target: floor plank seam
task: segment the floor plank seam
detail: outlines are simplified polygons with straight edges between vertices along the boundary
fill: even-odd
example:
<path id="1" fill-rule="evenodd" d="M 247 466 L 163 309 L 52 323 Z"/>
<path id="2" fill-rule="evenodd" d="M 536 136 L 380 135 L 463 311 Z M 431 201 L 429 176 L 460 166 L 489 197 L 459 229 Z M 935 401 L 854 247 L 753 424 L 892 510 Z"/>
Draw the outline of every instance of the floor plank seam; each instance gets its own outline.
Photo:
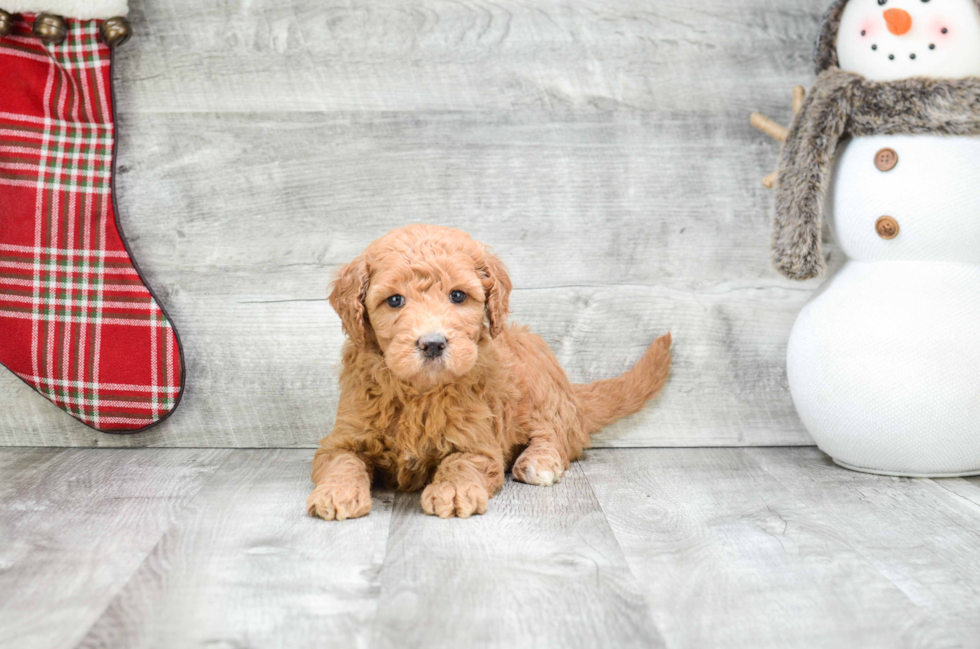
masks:
<path id="1" fill-rule="evenodd" d="M 610 522 L 607 514 L 589 476 L 586 466 L 588 454 L 596 449 L 586 450 L 586 456 L 579 461 L 582 474 L 598 510 L 602 515 L 610 534 L 623 558 L 626 567 L 632 580 L 638 585 L 641 583 L 632 563 L 614 527 Z M 653 604 L 641 588 L 637 588 L 646 606 L 648 621 L 656 632 L 663 640 L 665 647 L 669 649 L 668 634 L 658 625 L 653 612 Z"/>
<path id="2" fill-rule="evenodd" d="M 884 572 L 877 562 L 864 551 L 847 540 L 841 539 L 854 553 L 872 569 L 895 588 L 909 603 L 920 610 L 925 610 L 907 590 L 904 586 L 898 583 L 890 576 Z M 747 452 L 751 449 L 739 448 L 738 451 L 743 454 L 762 471 L 768 475 L 790 493 L 795 495 L 796 491 L 792 487 L 770 471 Z M 799 504 L 805 506 L 807 510 L 811 511 L 815 520 L 828 521 L 820 512 L 814 511 L 799 498 Z M 831 515 L 830 520 L 835 528 L 841 527 L 843 523 L 838 517 Z M 840 468 L 841 472 L 847 470 Z"/>
<path id="3" fill-rule="evenodd" d="M 388 566 L 388 558 L 392 552 L 392 547 L 395 537 L 394 530 L 398 516 L 398 502 L 401 497 L 412 495 L 394 491 L 385 491 L 391 497 L 387 505 L 390 509 L 389 520 L 386 531 L 385 548 L 377 569 L 372 576 L 372 591 L 375 596 L 374 606 L 369 618 L 364 623 L 364 632 L 365 646 L 371 648 L 375 646 L 374 640 L 378 633 L 376 628 L 378 617 L 378 607 L 384 592 L 386 567 Z M 372 487 L 372 499 L 377 499 L 379 489 Z"/>
<path id="4" fill-rule="evenodd" d="M 125 580 L 121 580 L 118 586 L 111 592 L 111 596 L 106 599 L 106 604 L 93 619 L 92 623 L 85 628 L 84 632 L 79 634 L 79 640 L 71 646 L 75 649 L 79 649 L 85 645 L 86 640 L 93 629 L 97 627 L 106 613 L 121 593 L 125 591 L 134 578 L 140 573 L 146 563 L 167 536 L 181 521 L 197 500 L 200 494 L 209 483 L 214 480 L 216 476 L 234 454 L 235 449 L 200 449 L 205 450 L 223 451 L 225 456 L 206 479 L 202 481 L 193 494 L 179 510 L 174 513 L 170 522 L 162 531 Z M 116 450 L 131 450 L 129 449 L 112 449 Z"/>
<path id="5" fill-rule="evenodd" d="M 946 486 L 945 480 L 940 479 L 938 480 L 930 480 L 928 481 L 948 494 L 955 496 L 957 502 L 961 502 L 967 506 L 967 508 L 980 515 L 980 500 L 974 500 Z M 980 496 L 980 490 L 978 490 L 978 496 Z M 964 482 L 969 482 L 965 479 Z"/>

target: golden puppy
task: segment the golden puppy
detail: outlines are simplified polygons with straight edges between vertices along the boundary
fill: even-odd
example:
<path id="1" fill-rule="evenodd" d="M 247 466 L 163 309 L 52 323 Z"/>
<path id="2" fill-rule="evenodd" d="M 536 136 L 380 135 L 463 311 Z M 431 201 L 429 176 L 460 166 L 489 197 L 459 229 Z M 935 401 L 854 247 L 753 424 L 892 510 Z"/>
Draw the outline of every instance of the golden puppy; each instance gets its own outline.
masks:
<path id="1" fill-rule="evenodd" d="M 547 344 L 525 328 L 506 324 L 511 282 L 501 262 L 463 232 L 441 227 L 415 225 L 395 230 L 370 245 L 362 255 L 338 272 L 329 300 L 341 319 L 348 338 L 343 350 L 342 391 L 334 430 L 322 440 L 314 458 L 312 478 L 316 486 L 307 503 L 308 513 L 331 521 L 359 517 L 370 513 L 372 481 L 408 492 L 423 489 L 421 501 L 424 512 L 445 518 L 485 513 L 489 499 L 503 486 L 505 470 L 511 469 L 516 480 L 535 485 L 553 485 L 589 443 L 589 435 L 618 419 L 637 411 L 664 385 L 670 369 L 670 334 L 655 341 L 635 367 L 620 377 L 583 385 L 572 385 Z"/>

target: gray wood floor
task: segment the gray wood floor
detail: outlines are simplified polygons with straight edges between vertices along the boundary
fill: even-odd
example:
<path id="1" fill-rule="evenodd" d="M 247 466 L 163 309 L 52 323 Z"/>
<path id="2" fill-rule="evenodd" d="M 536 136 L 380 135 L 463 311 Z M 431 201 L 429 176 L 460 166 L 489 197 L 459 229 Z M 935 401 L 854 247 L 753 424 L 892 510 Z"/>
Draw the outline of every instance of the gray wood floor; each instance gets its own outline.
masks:
<path id="1" fill-rule="evenodd" d="M 102 436 L 72 421 L 8 373 L 0 370 L 0 446 L 311 447 L 331 427 L 338 396 L 334 372 L 342 339 L 339 322 L 324 300 L 330 274 L 382 233 L 421 220 L 463 228 L 494 248 L 513 271 L 513 320 L 529 325 L 550 343 L 574 380 L 586 381 L 621 373 L 659 333 L 674 332 L 674 376 L 656 406 L 598 436 L 599 446 L 700 446 L 809 444 L 786 389 L 785 345 L 795 316 L 817 284 L 785 281 L 769 268 L 768 193 L 759 181 L 774 168 L 778 146 L 749 126 L 748 115 L 757 109 L 787 122 L 792 86 L 812 82 L 811 49 L 827 0 L 227 0 L 131 0 L 135 38 L 117 53 L 115 70 L 119 142 L 118 196 L 123 226 L 142 269 L 174 318 L 185 345 L 189 386 L 180 410 L 164 425 L 140 436 Z"/>
<path id="2" fill-rule="evenodd" d="M 85 449 L 0 449 L 0 647 L 454 647 L 977 647 L 980 641 L 980 479 L 912 480 L 854 474 L 838 468 L 814 448 L 593 450 L 553 489 L 508 482 L 485 516 L 448 522 L 423 516 L 417 495 L 378 493 L 368 518 L 336 524 L 306 518 L 304 510 L 311 453 L 305 450 Z"/>

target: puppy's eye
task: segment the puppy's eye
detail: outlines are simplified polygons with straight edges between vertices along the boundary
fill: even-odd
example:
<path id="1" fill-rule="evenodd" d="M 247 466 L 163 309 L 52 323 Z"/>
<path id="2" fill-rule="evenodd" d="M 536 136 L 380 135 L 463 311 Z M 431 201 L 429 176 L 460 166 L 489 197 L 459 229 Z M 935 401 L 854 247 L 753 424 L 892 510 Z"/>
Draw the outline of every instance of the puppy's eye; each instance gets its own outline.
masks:
<path id="1" fill-rule="evenodd" d="M 402 307 L 405 303 L 405 298 L 401 295 L 394 295 L 385 300 L 389 307 L 394 308 L 398 308 Z"/>
<path id="2" fill-rule="evenodd" d="M 465 301 L 467 297 L 466 292 L 455 290 L 450 293 L 450 298 L 453 303 L 459 304 Z"/>

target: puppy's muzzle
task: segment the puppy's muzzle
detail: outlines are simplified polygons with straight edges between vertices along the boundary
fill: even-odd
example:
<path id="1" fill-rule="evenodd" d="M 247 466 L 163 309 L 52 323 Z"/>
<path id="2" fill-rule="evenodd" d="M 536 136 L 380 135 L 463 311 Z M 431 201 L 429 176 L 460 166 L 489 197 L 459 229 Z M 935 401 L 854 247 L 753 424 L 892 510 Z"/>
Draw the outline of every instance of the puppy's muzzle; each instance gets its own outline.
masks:
<path id="1" fill-rule="evenodd" d="M 442 356 L 448 344 L 446 337 L 442 334 L 435 333 L 428 334 L 420 338 L 417 343 L 418 347 L 427 359 L 434 359 Z"/>

